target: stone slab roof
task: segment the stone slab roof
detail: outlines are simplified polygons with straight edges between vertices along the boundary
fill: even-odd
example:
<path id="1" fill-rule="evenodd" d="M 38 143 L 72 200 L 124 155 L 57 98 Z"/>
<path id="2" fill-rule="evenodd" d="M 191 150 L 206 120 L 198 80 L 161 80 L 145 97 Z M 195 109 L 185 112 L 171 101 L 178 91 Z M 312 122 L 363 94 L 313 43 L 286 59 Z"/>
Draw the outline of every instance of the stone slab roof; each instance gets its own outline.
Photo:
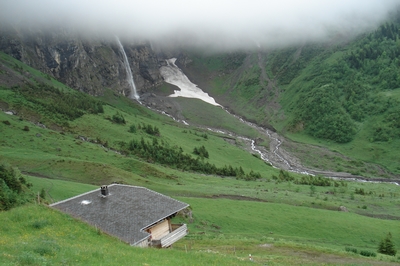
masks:
<path id="1" fill-rule="evenodd" d="M 174 214 L 179 211 L 188 207 L 189 205 L 169 197 L 143 187 L 131 186 L 125 185 L 113 184 L 108 186 L 109 195 L 104 198 L 101 194 L 100 188 L 77 196 L 69 199 L 52 204 L 50 206 L 69 214 L 99 228 L 103 231 L 133 245 L 138 243 L 149 237 L 149 234 L 143 230 L 155 223 Z"/>

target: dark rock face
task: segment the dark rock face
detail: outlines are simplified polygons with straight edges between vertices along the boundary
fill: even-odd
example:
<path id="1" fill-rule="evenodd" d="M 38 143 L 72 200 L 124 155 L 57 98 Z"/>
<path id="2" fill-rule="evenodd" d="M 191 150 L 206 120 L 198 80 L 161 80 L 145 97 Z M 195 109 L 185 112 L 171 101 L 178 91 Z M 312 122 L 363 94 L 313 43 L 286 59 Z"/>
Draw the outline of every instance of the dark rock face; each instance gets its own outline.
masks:
<path id="1" fill-rule="evenodd" d="M 101 95 L 106 87 L 116 92 L 129 96 L 131 89 L 128 84 L 124 62 L 115 37 L 107 39 L 93 36 L 89 37 L 63 29 L 48 31 L 21 29 L 4 25 L 0 30 L 0 50 L 29 65 L 51 76 L 73 88 L 94 95 Z M 141 94 L 156 86 L 160 85 L 163 81 L 159 71 L 159 63 L 156 55 L 152 50 L 149 44 L 144 42 L 131 42 L 124 40 L 120 40 L 128 58 L 137 90 Z"/>

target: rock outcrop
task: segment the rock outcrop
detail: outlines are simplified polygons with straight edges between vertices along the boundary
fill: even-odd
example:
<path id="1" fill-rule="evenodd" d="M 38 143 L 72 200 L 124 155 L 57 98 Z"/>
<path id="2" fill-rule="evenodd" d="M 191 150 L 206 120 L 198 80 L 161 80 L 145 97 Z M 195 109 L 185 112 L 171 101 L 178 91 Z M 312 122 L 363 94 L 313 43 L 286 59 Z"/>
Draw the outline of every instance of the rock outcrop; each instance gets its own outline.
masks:
<path id="1" fill-rule="evenodd" d="M 0 29 L 0 50 L 29 65 L 34 68 L 50 75 L 73 88 L 94 95 L 101 95 L 106 87 L 116 92 L 129 96 L 130 92 L 130 87 L 127 81 L 125 66 L 115 36 L 108 38 L 84 35 L 62 28 L 55 30 L 22 29 L 3 25 Z M 159 72 L 159 62 L 149 43 L 120 39 L 126 54 L 131 68 L 137 90 L 141 94 L 162 83 L 162 78 Z"/>

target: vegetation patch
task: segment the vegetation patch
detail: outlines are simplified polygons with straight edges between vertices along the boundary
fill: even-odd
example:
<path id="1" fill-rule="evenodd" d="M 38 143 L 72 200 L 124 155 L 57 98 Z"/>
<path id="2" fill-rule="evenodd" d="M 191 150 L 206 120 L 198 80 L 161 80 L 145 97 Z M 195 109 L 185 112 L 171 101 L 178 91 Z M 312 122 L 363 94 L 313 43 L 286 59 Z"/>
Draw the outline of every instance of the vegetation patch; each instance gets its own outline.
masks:
<path id="1" fill-rule="evenodd" d="M 9 165 L 4 163 L 0 163 L 0 211 L 4 210 L 8 210 L 16 206 L 18 206 L 30 201 L 32 201 L 33 196 L 29 188 L 31 184 L 27 182 L 25 178 L 21 175 L 18 169 L 14 168 Z"/>

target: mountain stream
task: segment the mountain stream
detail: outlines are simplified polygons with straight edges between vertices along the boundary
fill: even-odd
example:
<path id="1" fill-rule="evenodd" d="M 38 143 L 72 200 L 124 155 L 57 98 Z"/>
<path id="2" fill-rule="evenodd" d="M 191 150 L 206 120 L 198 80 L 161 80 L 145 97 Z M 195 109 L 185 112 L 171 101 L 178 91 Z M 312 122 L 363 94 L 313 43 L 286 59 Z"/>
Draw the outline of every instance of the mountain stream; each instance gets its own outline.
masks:
<path id="1" fill-rule="evenodd" d="M 236 115 L 229 113 L 230 112 L 220 105 L 211 97 L 200 89 L 196 84 L 192 83 L 179 67 L 175 64 L 176 58 L 166 59 L 167 65 L 160 68 L 160 72 L 165 81 L 178 87 L 180 91 L 175 90 L 173 94 L 169 97 L 176 97 L 197 98 L 215 106 L 220 106 L 228 113 L 249 126 L 257 130 L 269 140 L 269 148 L 257 145 L 257 141 L 225 131 L 219 129 L 207 128 L 208 130 L 240 139 L 246 143 L 249 151 L 259 154 L 261 159 L 276 168 L 298 173 L 313 175 L 322 175 L 330 178 L 339 179 L 349 179 L 362 182 L 386 182 L 398 185 L 400 184 L 391 180 L 371 179 L 360 176 L 355 176 L 348 173 L 327 171 L 306 168 L 301 164 L 299 159 L 293 156 L 280 147 L 285 139 L 277 133 L 247 121 Z M 189 125 L 186 121 L 176 119 L 170 115 L 162 111 L 163 115 L 167 115 L 177 121 Z"/>

